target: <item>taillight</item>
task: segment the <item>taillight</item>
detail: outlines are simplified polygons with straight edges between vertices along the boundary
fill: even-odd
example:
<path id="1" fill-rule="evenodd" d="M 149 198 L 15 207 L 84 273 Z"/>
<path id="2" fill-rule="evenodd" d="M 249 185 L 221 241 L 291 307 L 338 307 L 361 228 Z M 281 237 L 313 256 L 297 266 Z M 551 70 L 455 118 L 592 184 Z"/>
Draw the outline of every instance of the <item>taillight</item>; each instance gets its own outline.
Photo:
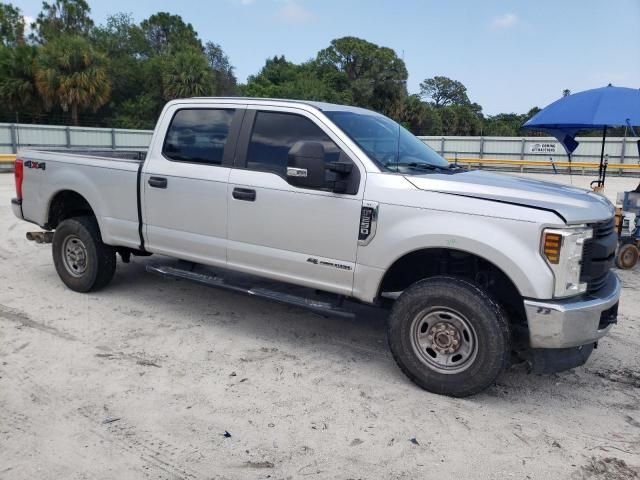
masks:
<path id="1" fill-rule="evenodd" d="M 16 159 L 14 165 L 15 186 L 16 190 L 16 195 L 19 200 L 23 199 L 22 198 L 22 188 L 24 173 L 24 169 L 23 160 L 19 159 Z"/>

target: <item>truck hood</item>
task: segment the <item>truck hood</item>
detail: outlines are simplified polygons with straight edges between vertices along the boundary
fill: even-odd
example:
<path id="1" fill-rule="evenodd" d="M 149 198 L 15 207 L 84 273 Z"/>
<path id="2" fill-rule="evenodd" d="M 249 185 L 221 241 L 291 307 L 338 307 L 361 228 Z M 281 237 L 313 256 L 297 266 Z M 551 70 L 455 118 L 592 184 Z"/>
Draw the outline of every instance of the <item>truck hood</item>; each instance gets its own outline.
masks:
<path id="1" fill-rule="evenodd" d="M 513 204 L 556 212 L 567 224 L 590 223 L 610 218 L 614 213 L 614 207 L 608 199 L 601 195 L 588 190 L 566 185 L 514 176 L 481 171 L 477 171 L 449 174 L 432 173 L 421 175 L 414 175 L 404 177 L 418 189 Z"/>

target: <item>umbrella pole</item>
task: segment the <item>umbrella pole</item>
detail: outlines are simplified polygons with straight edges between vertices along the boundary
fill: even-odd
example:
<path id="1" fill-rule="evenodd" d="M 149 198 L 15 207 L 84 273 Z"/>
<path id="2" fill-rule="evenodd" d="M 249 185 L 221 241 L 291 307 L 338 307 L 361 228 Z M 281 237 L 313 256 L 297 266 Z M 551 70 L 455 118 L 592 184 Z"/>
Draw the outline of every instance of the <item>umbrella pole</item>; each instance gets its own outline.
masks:
<path id="1" fill-rule="evenodd" d="M 601 155 L 599 167 L 598 180 L 598 186 L 603 186 L 604 182 L 603 175 L 603 163 L 604 161 L 605 143 L 607 131 L 607 126 L 605 125 L 603 129 L 603 137 L 602 142 Z"/>

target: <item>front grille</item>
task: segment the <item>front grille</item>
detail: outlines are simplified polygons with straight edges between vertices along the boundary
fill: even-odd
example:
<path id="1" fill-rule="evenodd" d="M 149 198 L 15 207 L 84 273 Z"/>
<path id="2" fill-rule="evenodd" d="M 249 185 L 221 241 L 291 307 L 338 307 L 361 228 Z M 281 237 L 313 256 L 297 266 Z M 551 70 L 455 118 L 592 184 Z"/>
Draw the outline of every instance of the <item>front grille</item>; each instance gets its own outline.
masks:
<path id="1" fill-rule="evenodd" d="M 615 230 L 615 218 L 611 217 L 610 219 L 602 222 L 597 223 L 591 226 L 594 228 L 594 238 L 601 238 L 611 235 Z"/>
<path id="2" fill-rule="evenodd" d="M 615 253 L 617 245 L 617 235 L 615 229 L 615 220 L 613 216 L 610 219 L 590 225 L 593 229 L 593 238 L 586 241 L 583 247 L 583 254 L 580 281 L 587 284 L 587 293 L 593 293 L 599 290 L 605 285 L 609 271 L 612 267 L 615 259 Z"/>

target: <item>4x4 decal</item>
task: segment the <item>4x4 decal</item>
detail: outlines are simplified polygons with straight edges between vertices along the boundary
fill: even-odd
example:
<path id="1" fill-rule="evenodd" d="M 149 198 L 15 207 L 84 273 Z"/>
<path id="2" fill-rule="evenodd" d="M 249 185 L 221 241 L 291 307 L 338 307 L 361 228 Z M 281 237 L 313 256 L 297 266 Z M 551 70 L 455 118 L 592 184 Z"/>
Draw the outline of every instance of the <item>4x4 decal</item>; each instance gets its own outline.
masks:
<path id="1" fill-rule="evenodd" d="M 28 160 L 24 162 L 24 167 L 31 169 L 39 169 L 46 170 L 46 163 L 44 162 L 40 162 Z"/>

